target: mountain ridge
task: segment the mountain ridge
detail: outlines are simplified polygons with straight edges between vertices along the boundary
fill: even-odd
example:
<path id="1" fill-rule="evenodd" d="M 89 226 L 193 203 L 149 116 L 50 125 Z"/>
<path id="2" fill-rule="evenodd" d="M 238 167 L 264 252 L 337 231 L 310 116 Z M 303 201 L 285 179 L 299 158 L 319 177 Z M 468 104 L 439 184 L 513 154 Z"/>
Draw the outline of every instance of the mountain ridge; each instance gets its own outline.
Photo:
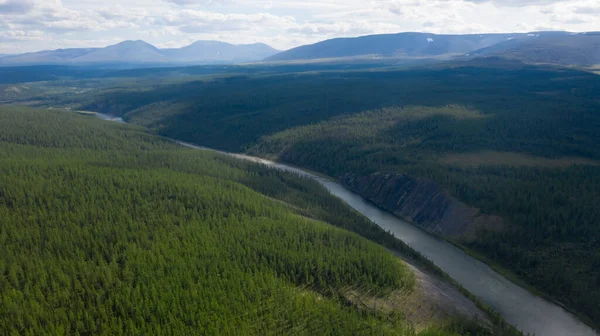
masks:
<path id="1" fill-rule="evenodd" d="M 19 54 L 0 55 L 0 66 L 45 65 L 88 65 L 111 64 L 181 65 L 210 64 L 310 62 L 351 62 L 362 59 L 395 61 L 426 60 L 464 60 L 494 57 L 516 60 L 526 63 L 548 64 L 590 67 L 600 64 L 600 32 L 575 33 L 563 31 L 540 31 L 525 33 L 458 34 L 439 34 L 416 32 L 408 32 L 393 34 L 384 34 L 336 38 L 294 48 L 281 52 L 264 43 L 242 44 L 234 44 L 211 40 L 200 40 L 180 48 L 160 48 L 141 40 L 128 40 L 102 48 L 73 48 L 49 50 Z"/>
<path id="2" fill-rule="evenodd" d="M 542 36 L 537 36 L 533 39 L 507 41 L 475 51 L 473 55 L 479 57 L 492 57 L 499 56 L 510 59 L 516 59 L 528 63 L 542 63 L 555 64 L 567 66 L 569 65 L 592 66 L 600 64 L 600 33 L 582 33 L 580 34 L 572 34 L 565 36 L 550 35 Z"/>
<path id="3" fill-rule="evenodd" d="M 370 35 L 350 38 L 336 38 L 294 48 L 266 58 L 264 62 L 289 62 L 342 61 L 364 59 L 378 59 L 405 60 L 416 59 L 463 60 L 484 57 L 498 57 L 517 60 L 527 63 L 541 63 L 561 65 L 571 65 L 588 67 L 600 64 L 600 33 L 596 32 L 575 33 L 564 31 L 539 31 L 526 33 L 472 34 L 439 34 L 412 32 L 389 34 Z"/>
<path id="4" fill-rule="evenodd" d="M 0 55 L 0 66 L 39 65 L 82 65 L 114 63 L 165 64 L 180 64 L 227 63 L 259 61 L 278 52 L 277 50 L 263 43 L 245 44 L 236 45 L 218 41 L 197 41 L 187 46 L 179 48 L 158 48 L 153 45 L 141 40 L 128 40 L 101 48 L 71 48 L 41 51 L 9 55 Z"/>
<path id="5" fill-rule="evenodd" d="M 209 40 L 199 40 L 187 46 L 175 49 L 162 49 L 163 52 L 178 62 L 184 62 L 192 60 L 198 55 L 202 55 L 202 59 L 218 61 L 218 60 L 241 61 L 254 61 L 261 60 L 278 52 L 277 50 L 264 43 L 242 44 L 236 45 L 224 42 Z"/>
<path id="6" fill-rule="evenodd" d="M 437 56 L 445 54 L 464 54 L 514 38 L 524 35 L 519 33 L 497 34 L 468 34 L 462 35 L 440 34 L 413 32 L 394 34 L 383 34 L 346 38 L 337 38 L 291 49 L 270 57 L 266 61 L 280 61 L 304 59 L 312 59 L 371 55 L 404 56 Z"/>

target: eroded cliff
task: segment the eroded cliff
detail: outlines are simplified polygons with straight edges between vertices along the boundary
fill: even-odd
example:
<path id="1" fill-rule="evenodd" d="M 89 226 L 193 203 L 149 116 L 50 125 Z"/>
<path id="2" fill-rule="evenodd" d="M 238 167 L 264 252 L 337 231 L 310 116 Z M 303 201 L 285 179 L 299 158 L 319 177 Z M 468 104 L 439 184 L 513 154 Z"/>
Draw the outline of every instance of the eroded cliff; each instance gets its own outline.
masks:
<path id="1" fill-rule="evenodd" d="M 413 177 L 408 175 L 375 173 L 365 176 L 360 176 L 353 174 L 347 174 L 341 177 L 341 183 L 347 187 L 380 207 L 393 213 L 400 218 L 410 221 L 422 228 L 429 231 L 446 237 L 468 239 L 480 228 L 485 228 L 493 230 L 498 230 L 503 226 L 501 218 L 483 214 L 479 210 L 460 201 L 442 188 L 439 184 L 431 180 Z"/>

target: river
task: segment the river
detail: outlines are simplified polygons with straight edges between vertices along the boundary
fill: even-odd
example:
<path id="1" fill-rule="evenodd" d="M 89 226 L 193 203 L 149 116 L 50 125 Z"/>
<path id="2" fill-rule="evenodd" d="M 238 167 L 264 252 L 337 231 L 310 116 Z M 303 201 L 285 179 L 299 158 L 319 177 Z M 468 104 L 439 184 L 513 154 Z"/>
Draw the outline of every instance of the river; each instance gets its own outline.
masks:
<path id="1" fill-rule="evenodd" d="M 600 336 L 595 331 L 558 305 L 536 296 L 497 273 L 485 264 L 468 255 L 456 247 L 427 233 L 413 225 L 401 220 L 390 213 L 380 209 L 338 183 L 297 168 L 251 156 L 223 152 L 178 141 L 182 145 L 187 147 L 217 152 L 238 158 L 267 165 L 275 169 L 295 173 L 315 180 L 340 199 L 381 227 L 390 232 L 426 257 L 447 273 L 462 286 L 496 311 L 508 322 L 524 332 L 538 336 Z M 115 120 L 112 118 L 99 115 L 102 119 Z"/>

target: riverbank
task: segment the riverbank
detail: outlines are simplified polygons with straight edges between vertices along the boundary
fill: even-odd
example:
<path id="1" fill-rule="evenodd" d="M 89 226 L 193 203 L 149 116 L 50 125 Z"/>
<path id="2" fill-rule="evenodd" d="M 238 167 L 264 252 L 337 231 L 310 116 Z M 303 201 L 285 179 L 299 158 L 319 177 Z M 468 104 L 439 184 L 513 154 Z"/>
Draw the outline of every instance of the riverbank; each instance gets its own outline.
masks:
<path id="1" fill-rule="evenodd" d="M 483 263 L 472 257 L 456 247 L 425 232 L 411 224 L 402 221 L 393 215 L 378 208 L 367 202 L 360 196 L 349 191 L 338 183 L 308 173 L 303 170 L 263 159 L 240 154 L 234 154 L 219 152 L 240 159 L 248 159 L 252 161 L 266 164 L 274 168 L 295 173 L 314 179 L 323 185 L 329 192 L 345 201 L 349 205 L 379 226 L 407 244 L 446 273 L 475 297 L 496 311 L 505 320 L 528 333 L 540 335 L 560 336 L 569 335 L 594 336 L 598 334 L 561 307 L 536 296 L 502 276 Z"/>
<path id="2" fill-rule="evenodd" d="M 533 286 L 515 273 L 481 254 L 460 243 L 461 239 L 473 239 L 479 230 L 483 229 L 492 230 L 500 230 L 504 226 L 501 218 L 487 214 L 482 214 L 480 210 L 469 206 L 461 202 L 450 194 L 434 181 L 405 175 L 375 173 L 365 176 L 359 176 L 352 174 L 346 174 L 339 178 L 343 185 L 364 198 L 372 204 L 417 227 L 430 234 L 455 246 L 474 258 L 484 263 L 495 271 L 532 294 L 545 299 L 564 309 L 595 329 L 599 329 L 598 324 L 593 322 L 588 316 L 567 306 L 551 295 Z"/>
<path id="3" fill-rule="evenodd" d="M 344 200 L 357 210 L 394 235 L 407 243 L 437 265 L 458 283 L 482 302 L 491 307 L 510 322 L 518 325 L 520 329 L 540 335 L 598 335 L 596 333 L 563 308 L 535 295 L 494 271 L 487 265 L 469 256 L 464 252 L 444 240 L 431 235 L 411 224 L 403 223 L 396 217 L 378 208 L 374 210 L 369 207 L 374 207 L 371 203 L 365 205 L 365 200 L 359 196 L 351 196 L 347 190 L 335 183 L 327 182 L 325 186 L 331 192 Z M 368 215 L 372 209 L 375 212 L 372 216 Z M 412 240 L 418 235 L 418 243 Z M 286 166 L 272 163 L 277 166 Z M 391 224 L 385 225 L 388 220 Z"/>
<path id="4" fill-rule="evenodd" d="M 424 306 L 434 306 L 434 302 L 445 308 L 443 312 L 447 317 L 453 316 L 452 310 L 462 313 L 456 316 L 465 316 L 471 318 L 476 322 L 491 328 L 497 335 L 522 335 L 522 332 L 506 321 L 499 314 L 460 284 L 442 269 L 418 251 L 404 244 L 405 249 L 399 250 L 382 241 L 373 240 L 389 249 L 404 262 L 409 265 L 415 270 L 421 286 L 428 289 L 420 292 Z M 168 139 L 188 148 L 208 151 L 238 159 L 266 165 L 272 168 L 300 175 L 317 181 L 335 196 L 346 202 L 348 201 L 334 192 L 326 185 L 339 185 L 334 179 L 328 176 L 305 169 L 291 165 L 277 163 L 268 159 L 250 156 L 245 154 L 225 152 L 172 139 Z M 362 216 L 366 216 L 361 211 L 348 204 L 351 208 Z M 395 238 L 400 244 L 401 238 Z M 413 299 L 419 296 L 412 295 Z M 422 234 L 428 234 L 424 230 Z M 410 250 L 407 255 L 407 249 Z"/>
<path id="5" fill-rule="evenodd" d="M 582 313 L 572 309 L 557 300 L 550 295 L 536 288 L 529 284 L 516 274 L 513 272 L 481 254 L 451 239 L 447 239 L 440 237 L 463 251 L 472 257 L 486 264 L 495 271 L 519 286 L 527 290 L 532 294 L 545 299 L 553 303 L 574 315 L 583 322 L 592 328 L 597 331 L 600 330 L 600 324 L 592 320 Z"/>

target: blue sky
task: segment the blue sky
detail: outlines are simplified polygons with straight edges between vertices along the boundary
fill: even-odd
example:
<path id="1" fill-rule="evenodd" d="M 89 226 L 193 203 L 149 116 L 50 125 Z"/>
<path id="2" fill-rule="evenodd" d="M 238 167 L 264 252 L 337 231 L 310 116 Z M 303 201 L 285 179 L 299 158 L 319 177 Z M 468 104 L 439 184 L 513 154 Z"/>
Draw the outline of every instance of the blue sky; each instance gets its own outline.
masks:
<path id="1" fill-rule="evenodd" d="M 141 39 L 160 47 L 177 47 L 189 44 L 197 40 L 219 40 L 234 43 L 264 42 L 278 49 L 285 49 L 330 38 L 410 31 L 445 33 L 523 32 L 539 30 L 600 31 L 600 0 L 364 0 L 97 0 L 0 0 L 0 53 L 13 53 L 72 47 L 100 47 L 131 39 Z"/>

